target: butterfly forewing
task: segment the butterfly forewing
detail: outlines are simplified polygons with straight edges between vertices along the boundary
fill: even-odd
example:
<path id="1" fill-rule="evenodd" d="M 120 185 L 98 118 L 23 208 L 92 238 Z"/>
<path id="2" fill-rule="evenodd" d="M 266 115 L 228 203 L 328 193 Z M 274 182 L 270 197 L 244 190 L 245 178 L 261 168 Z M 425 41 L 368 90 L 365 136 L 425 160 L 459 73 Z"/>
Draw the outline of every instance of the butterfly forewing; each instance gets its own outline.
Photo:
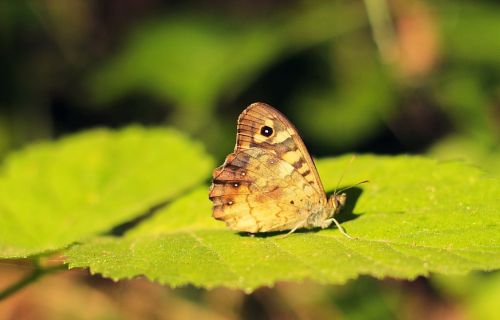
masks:
<path id="1" fill-rule="evenodd" d="M 279 111 L 264 103 L 254 103 L 245 109 L 238 118 L 237 135 L 237 139 L 235 151 L 253 148 L 259 148 L 267 150 L 294 167 L 318 193 L 326 202 L 325 192 L 318 173 L 314 163 L 296 129 Z"/>

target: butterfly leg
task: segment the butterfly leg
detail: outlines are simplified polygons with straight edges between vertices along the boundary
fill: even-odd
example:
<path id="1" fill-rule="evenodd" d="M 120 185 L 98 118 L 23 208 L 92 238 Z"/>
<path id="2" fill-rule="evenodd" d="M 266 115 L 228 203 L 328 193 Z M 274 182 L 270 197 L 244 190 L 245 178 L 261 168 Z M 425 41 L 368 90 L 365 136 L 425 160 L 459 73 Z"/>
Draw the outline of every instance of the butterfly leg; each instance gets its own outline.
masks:
<path id="1" fill-rule="evenodd" d="M 292 229 L 287 233 L 279 237 L 279 239 L 282 239 L 287 237 L 298 229 L 303 227 L 305 225 L 306 221 L 301 221 L 303 222 L 300 222 Z"/>
<path id="2" fill-rule="evenodd" d="M 341 233 L 345 236 L 350 239 L 355 239 L 354 237 L 350 236 L 335 218 L 329 218 L 331 219 L 326 219 L 321 226 L 322 229 L 326 228 L 330 226 L 332 222 L 335 223 L 335 224 Z"/>

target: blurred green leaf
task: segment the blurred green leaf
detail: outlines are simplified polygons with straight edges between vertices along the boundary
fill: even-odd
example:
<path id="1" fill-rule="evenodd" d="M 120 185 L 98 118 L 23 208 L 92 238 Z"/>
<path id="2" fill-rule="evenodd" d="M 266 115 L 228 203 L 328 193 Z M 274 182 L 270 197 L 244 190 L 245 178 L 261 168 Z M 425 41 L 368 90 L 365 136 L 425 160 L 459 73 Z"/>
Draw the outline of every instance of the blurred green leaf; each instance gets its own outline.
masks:
<path id="1" fill-rule="evenodd" d="M 332 292 L 332 298 L 335 302 L 336 306 L 341 310 L 344 318 L 352 320 L 387 319 L 397 319 L 397 308 L 400 304 L 401 297 L 401 293 L 393 288 L 384 287 L 382 282 L 366 277 L 359 277 L 356 281 L 352 281 L 337 290 Z"/>
<path id="2" fill-rule="evenodd" d="M 497 73 L 500 69 L 500 41 L 498 41 L 498 30 L 500 30 L 500 7 L 497 3 L 489 2 L 478 2 L 472 3 L 464 1 L 451 2 L 447 1 L 435 4 L 435 11 L 440 28 L 442 44 L 443 66 L 436 75 L 436 81 L 432 81 L 434 94 L 438 103 L 450 118 L 455 129 L 475 140 L 480 144 L 490 144 L 498 142 L 498 122 L 495 111 L 500 80 Z"/>
<path id="3" fill-rule="evenodd" d="M 498 30 L 500 30 L 500 7 L 497 2 L 485 1 L 476 2 L 462 1 L 445 1 L 434 3 L 438 17 L 438 21 L 441 27 L 443 46 L 446 54 L 453 62 L 490 64 L 500 68 L 500 41 L 498 41 Z"/>
<path id="4" fill-rule="evenodd" d="M 116 98 L 130 91 L 142 90 L 159 97 L 163 97 L 184 107 L 196 110 L 214 106 L 215 101 L 222 89 L 233 88 L 243 83 L 282 48 L 283 44 L 277 34 L 260 28 L 250 28 L 215 17 L 186 16 L 184 17 L 172 17 L 160 22 L 152 22 L 142 26 L 131 35 L 122 51 L 110 62 L 92 76 L 89 81 L 93 94 L 98 100 L 105 101 Z"/>
<path id="5" fill-rule="evenodd" d="M 470 319 L 496 319 L 500 317 L 500 313 L 498 303 L 500 300 L 500 272 L 484 278 L 482 284 L 466 302 L 467 308 L 467 314 Z"/>
<path id="6" fill-rule="evenodd" d="M 176 103 L 184 108 L 201 112 L 214 107 L 217 100 L 221 95 L 230 96 L 242 90 L 279 56 L 286 56 L 360 27 L 366 20 L 359 6 L 348 5 L 337 2 L 305 5 L 270 19 L 243 21 L 236 21 L 220 16 L 196 15 L 184 15 L 172 16 L 159 22 L 152 22 L 144 24 L 127 39 L 123 48 L 114 58 L 91 76 L 88 82 L 93 96 L 99 101 L 109 101 L 135 90 L 140 90 Z"/>
<path id="7" fill-rule="evenodd" d="M 498 302 L 500 298 L 500 272 L 486 273 L 475 272 L 464 276 L 435 276 L 431 278 L 433 285 L 445 296 L 459 302 L 465 312 L 466 319 L 495 319 L 499 318 L 500 314 L 498 307 Z"/>
<path id="8" fill-rule="evenodd" d="M 329 45 L 323 57 L 329 67 L 322 71 L 329 79 L 323 84 L 306 86 L 300 90 L 293 100 L 294 109 L 299 127 L 304 128 L 303 132 L 305 136 L 311 135 L 315 142 L 324 146 L 345 149 L 351 148 L 373 136 L 385 126 L 384 121 L 391 117 L 395 104 L 396 93 L 394 80 L 390 78 L 387 68 L 378 61 L 376 50 L 368 36 L 364 32 L 352 33 L 350 37 L 343 37 Z"/>
<path id="9" fill-rule="evenodd" d="M 97 233 L 108 231 L 114 226 L 143 213 L 152 206 L 175 197 L 184 191 L 198 184 L 206 178 L 212 167 L 212 161 L 199 144 L 194 143 L 178 132 L 170 129 L 146 129 L 138 127 L 131 127 L 120 131 L 94 130 L 74 135 L 55 142 L 38 143 L 11 155 L 7 158 L 0 174 L 0 257 L 22 257 L 59 249 L 77 241 L 81 241 Z"/>
<path id="10" fill-rule="evenodd" d="M 276 236 L 252 237 L 233 232 L 210 217 L 211 204 L 207 199 L 207 189 L 203 188 L 185 196 L 121 238 L 102 237 L 89 242 L 71 247 L 66 253 L 70 267 L 89 267 L 92 273 L 100 273 L 115 280 L 143 275 L 153 280 L 174 286 L 189 284 L 206 287 L 225 286 L 240 288 L 250 291 L 260 286 L 270 285 L 279 280 L 301 280 L 307 278 L 323 283 L 342 283 L 361 274 L 367 274 L 378 278 L 389 277 L 410 279 L 433 272 L 444 274 L 461 274 L 474 270 L 492 270 L 500 267 L 500 219 L 498 197 L 500 181 L 486 177 L 478 170 L 459 163 L 440 163 L 429 159 L 408 156 L 392 157 L 360 156 L 345 181 L 346 186 L 365 179 L 372 181 L 361 189 L 351 189 L 348 196 L 351 200 L 347 207 L 354 207 L 354 214 L 345 213 L 339 217 L 347 231 L 357 239 L 349 240 L 333 228 L 316 232 L 299 232 L 282 239 Z M 326 188 L 333 191 L 349 157 L 319 160 L 318 167 Z"/>
<path id="11" fill-rule="evenodd" d="M 429 152 L 434 157 L 444 160 L 462 160 L 481 168 L 486 172 L 500 176 L 500 148 L 495 144 L 486 144 L 482 141 L 461 135 L 455 135 L 442 140 L 434 146 L 433 146 Z"/>
<path id="12" fill-rule="evenodd" d="M 470 70 L 456 70 L 448 72 L 434 88 L 436 97 L 443 109 L 449 116 L 457 130 L 474 138 L 480 143 L 492 143 L 496 138 L 496 122 L 492 119 L 494 103 L 492 95 L 485 86 L 478 71 Z"/>

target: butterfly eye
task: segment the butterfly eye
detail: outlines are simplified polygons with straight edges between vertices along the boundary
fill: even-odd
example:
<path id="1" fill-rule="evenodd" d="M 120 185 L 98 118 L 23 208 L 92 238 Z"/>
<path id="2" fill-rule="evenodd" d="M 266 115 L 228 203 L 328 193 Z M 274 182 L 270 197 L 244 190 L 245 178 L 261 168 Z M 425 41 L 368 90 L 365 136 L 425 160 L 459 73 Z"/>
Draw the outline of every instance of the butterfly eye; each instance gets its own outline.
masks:
<path id="1" fill-rule="evenodd" d="M 267 126 L 263 126 L 261 129 L 260 133 L 264 136 L 266 137 L 270 137 L 273 133 L 273 129 L 271 127 Z"/>

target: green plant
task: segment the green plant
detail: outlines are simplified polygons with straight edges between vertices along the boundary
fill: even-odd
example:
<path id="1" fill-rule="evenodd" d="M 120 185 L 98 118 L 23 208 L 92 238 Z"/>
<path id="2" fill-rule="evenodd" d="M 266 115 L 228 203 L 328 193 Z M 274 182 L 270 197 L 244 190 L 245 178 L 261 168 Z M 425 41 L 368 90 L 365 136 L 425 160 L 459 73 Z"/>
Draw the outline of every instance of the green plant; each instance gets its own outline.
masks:
<path id="1" fill-rule="evenodd" d="M 173 286 L 192 284 L 203 287 L 227 286 L 251 291 L 260 286 L 273 285 L 276 281 L 312 279 L 322 283 L 341 283 L 364 274 L 379 278 L 388 277 L 408 279 L 432 273 L 448 275 L 463 274 L 473 270 L 493 270 L 500 267 L 500 204 L 498 200 L 499 180 L 489 177 L 480 170 L 458 162 L 443 162 L 416 156 L 381 156 L 365 155 L 358 157 L 342 184 L 347 186 L 368 178 L 369 184 L 348 190 L 348 205 L 339 218 L 354 240 L 347 239 L 334 228 L 318 231 L 298 232 L 282 239 L 275 234 L 250 236 L 233 232 L 212 218 L 206 183 L 214 164 L 210 156 L 202 151 L 199 145 L 173 130 L 132 127 L 120 131 L 96 130 L 75 135 L 57 142 L 36 144 L 7 158 L 0 176 L 0 258 L 24 258 L 37 260 L 59 253 L 70 268 L 82 267 L 116 280 L 144 275 L 149 279 Z M 333 192 L 349 156 L 318 160 L 318 169 L 327 191 Z M 38 266 L 32 276 L 4 291 L 4 297 L 55 268 Z"/>

